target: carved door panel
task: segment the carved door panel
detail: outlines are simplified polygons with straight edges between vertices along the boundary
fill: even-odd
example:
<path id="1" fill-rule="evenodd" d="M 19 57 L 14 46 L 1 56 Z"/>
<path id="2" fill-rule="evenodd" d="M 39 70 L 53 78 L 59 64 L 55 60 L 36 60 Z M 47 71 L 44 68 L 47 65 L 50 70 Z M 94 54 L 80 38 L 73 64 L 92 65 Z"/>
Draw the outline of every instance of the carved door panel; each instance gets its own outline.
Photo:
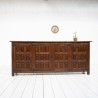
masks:
<path id="1" fill-rule="evenodd" d="M 47 71 L 51 70 L 51 64 L 52 66 L 51 61 L 51 57 L 50 59 L 51 52 L 50 47 L 50 43 L 36 43 L 32 45 L 33 53 L 34 51 L 33 56 L 33 62 L 34 60 L 33 65 L 33 71 Z"/>
<path id="2" fill-rule="evenodd" d="M 88 61 L 89 55 L 88 56 L 89 52 L 89 43 L 74 43 L 72 47 L 72 67 L 71 67 L 73 71 L 83 71 L 87 70 L 87 66 L 90 64 L 88 64 L 89 60 Z"/>
<path id="3" fill-rule="evenodd" d="M 69 71 L 70 70 L 71 62 L 71 56 L 70 52 L 71 52 L 70 48 L 70 44 L 68 43 L 69 44 L 65 43 L 67 44 L 63 43 L 56 43 L 52 44 L 53 46 L 52 52 L 53 56 L 52 59 L 53 57 L 53 63 L 52 61 L 53 66 L 52 66 L 55 71 Z"/>
<path id="4" fill-rule="evenodd" d="M 14 57 L 13 55 L 14 59 L 13 57 L 14 65 L 15 70 L 22 71 L 28 71 L 32 69 L 31 66 L 32 65 L 31 62 L 31 53 L 30 55 L 31 51 L 31 47 L 30 44 L 28 44 L 22 43 L 17 45 L 17 43 L 16 43 L 12 45 L 14 46 L 13 47 Z"/>

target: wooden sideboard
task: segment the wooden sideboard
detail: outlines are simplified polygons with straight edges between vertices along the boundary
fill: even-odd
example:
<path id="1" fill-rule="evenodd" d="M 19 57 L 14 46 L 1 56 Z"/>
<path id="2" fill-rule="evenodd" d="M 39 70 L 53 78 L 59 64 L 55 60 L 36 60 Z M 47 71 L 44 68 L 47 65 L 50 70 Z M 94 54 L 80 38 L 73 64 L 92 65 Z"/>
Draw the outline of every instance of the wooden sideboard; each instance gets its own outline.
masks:
<path id="1" fill-rule="evenodd" d="M 77 42 L 71 41 L 11 41 L 12 43 L 12 76 L 14 76 L 14 73 L 32 73 L 37 73 L 54 72 L 87 72 L 87 74 L 90 74 L 90 42 L 92 41 L 75 41 Z"/>

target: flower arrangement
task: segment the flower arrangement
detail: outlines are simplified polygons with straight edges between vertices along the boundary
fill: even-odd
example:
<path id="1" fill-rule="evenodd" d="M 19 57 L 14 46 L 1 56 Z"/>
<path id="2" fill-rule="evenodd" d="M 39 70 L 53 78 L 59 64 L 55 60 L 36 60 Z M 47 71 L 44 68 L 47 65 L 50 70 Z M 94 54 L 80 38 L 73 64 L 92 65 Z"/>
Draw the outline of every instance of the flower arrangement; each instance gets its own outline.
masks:
<path id="1" fill-rule="evenodd" d="M 74 33 L 72 34 L 74 34 L 73 39 L 74 41 L 78 41 L 77 40 L 76 32 Z"/>

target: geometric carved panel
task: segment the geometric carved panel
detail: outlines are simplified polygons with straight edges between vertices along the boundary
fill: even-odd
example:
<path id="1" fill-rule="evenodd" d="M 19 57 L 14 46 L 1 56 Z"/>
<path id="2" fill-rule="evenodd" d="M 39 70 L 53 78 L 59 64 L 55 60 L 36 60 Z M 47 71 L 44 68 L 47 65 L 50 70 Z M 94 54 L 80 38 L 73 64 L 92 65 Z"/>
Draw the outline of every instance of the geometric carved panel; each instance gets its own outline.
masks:
<path id="1" fill-rule="evenodd" d="M 30 54 L 30 46 L 25 44 L 21 45 L 17 46 L 17 45 L 13 48 L 15 48 L 15 62 L 16 60 L 15 65 L 15 67 L 18 71 L 20 69 L 25 70 L 29 70 L 31 68 L 30 57 L 31 57 Z"/>

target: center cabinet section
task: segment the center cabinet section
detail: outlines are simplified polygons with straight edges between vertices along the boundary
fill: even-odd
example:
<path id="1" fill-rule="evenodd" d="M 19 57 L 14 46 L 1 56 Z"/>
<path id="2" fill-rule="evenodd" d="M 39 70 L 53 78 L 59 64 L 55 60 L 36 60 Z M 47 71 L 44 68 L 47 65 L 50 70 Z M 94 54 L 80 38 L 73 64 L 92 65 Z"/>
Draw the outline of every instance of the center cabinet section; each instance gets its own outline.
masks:
<path id="1" fill-rule="evenodd" d="M 23 41 L 12 41 L 12 75 L 13 77 L 14 73 L 29 73 L 36 72 L 37 73 L 44 72 L 42 73 L 47 72 L 83 72 L 87 71 L 87 74 L 89 74 L 90 68 L 90 41 L 79 41 L 75 42 L 71 41 L 67 42 L 60 41 L 56 42 L 43 42 Z"/>
<path id="2" fill-rule="evenodd" d="M 63 43 L 58 44 L 60 43 L 53 43 L 52 46 L 52 55 L 51 53 L 52 57 L 52 61 L 53 69 L 56 71 L 69 71 L 71 67 L 71 44 Z"/>
<path id="3" fill-rule="evenodd" d="M 51 57 L 51 44 L 49 43 L 35 43 L 33 44 L 32 45 L 32 59 L 33 67 L 33 71 L 48 71 L 52 70 L 52 64 L 51 60 L 52 62 Z"/>
<path id="4" fill-rule="evenodd" d="M 33 63 L 32 61 L 33 65 L 33 71 L 69 71 L 71 66 L 71 47 L 70 49 L 71 45 L 70 44 L 66 44 L 62 43 L 58 44 L 59 43 L 42 43 L 38 44 L 40 43 L 34 43 L 36 44 L 32 44 L 32 51 L 33 49 L 32 55 L 33 55 L 32 59 Z"/>

